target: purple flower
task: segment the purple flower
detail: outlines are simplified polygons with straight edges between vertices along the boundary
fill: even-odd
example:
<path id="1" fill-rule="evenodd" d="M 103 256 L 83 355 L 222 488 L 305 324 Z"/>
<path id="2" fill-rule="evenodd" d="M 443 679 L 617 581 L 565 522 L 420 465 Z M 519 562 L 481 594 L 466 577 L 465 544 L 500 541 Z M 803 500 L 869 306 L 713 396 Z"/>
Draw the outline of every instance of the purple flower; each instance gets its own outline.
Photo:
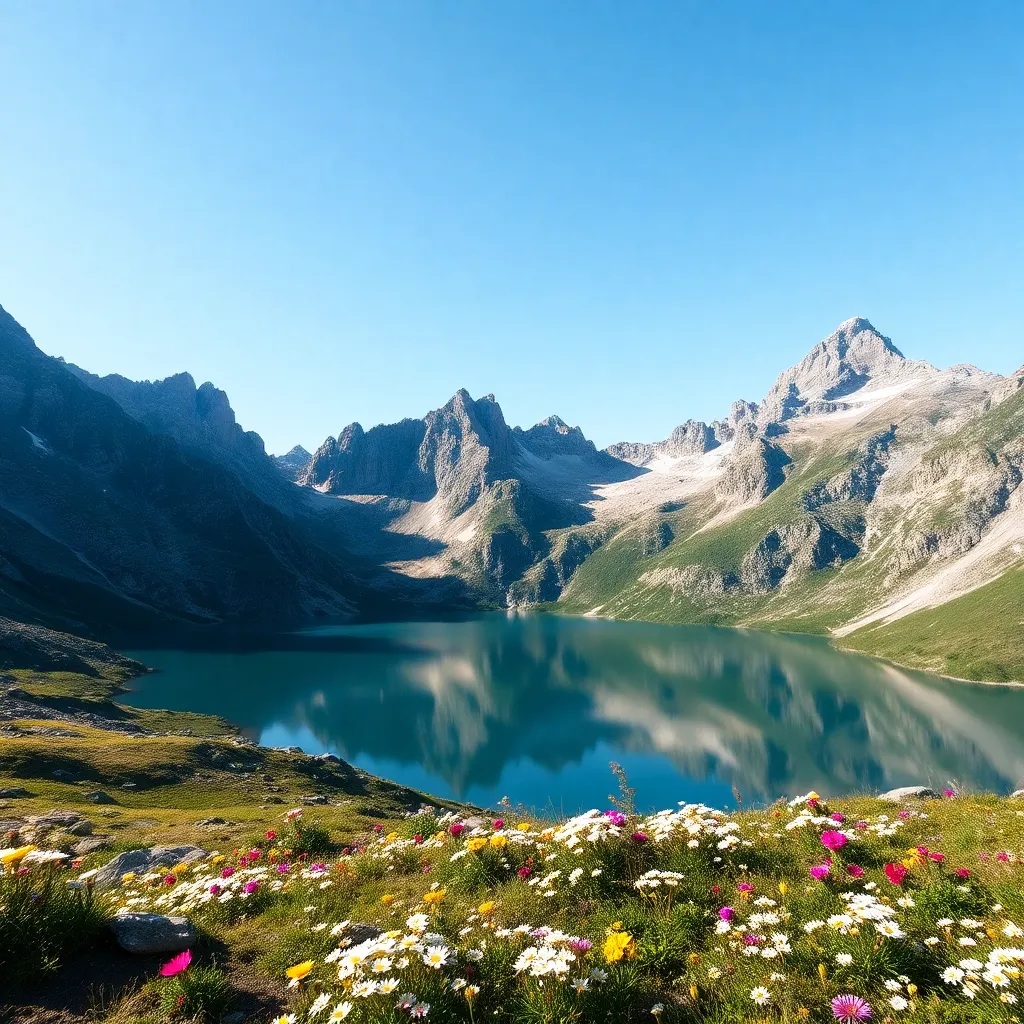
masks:
<path id="1" fill-rule="evenodd" d="M 626 819 L 625 815 L 621 811 L 611 809 L 604 812 L 604 816 L 608 818 L 614 825 L 619 826 L 623 825 Z"/>
<path id="2" fill-rule="evenodd" d="M 828 877 L 832 867 L 828 864 L 822 864 L 811 866 L 809 870 L 812 877 L 816 880 L 821 881 Z"/>
<path id="3" fill-rule="evenodd" d="M 743 936 L 743 943 L 746 945 L 757 945 L 761 940 L 761 936 L 748 933 Z"/>
<path id="4" fill-rule="evenodd" d="M 833 1017 L 837 1020 L 844 1022 L 853 1022 L 869 1020 L 872 1016 L 872 1012 L 868 1003 L 861 997 L 850 994 L 836 996 L 831 1002 Z"/>
<path id="5" fill-rule="evenodd" d="M 569 946 L 573 949 L 579 952 L 588 952 L 592 947 L 592 942 L 585 938 L 578 938 L 570 941 Z"/>
<path id="6" fill-rule="evenodd" d="M 847 844 L 848 838 L 844 833 L 839 831 L 830 830 L 824 831 L 821 835 L 821 843 L 830 850 L 837 851 Z"/>
<path id="7" fill-rule="evenodd" d="M 632 834 L 632 838 L 634 842 L 640 843 L 644 843 L 648 840 L 648 836 L 643 832 L 637 831 Z"/>
<path id="8" fill-rule="evenodd" d="M 906 810 L 901 810 L 897 813 L 900 820 L 907 820 L 910 816 L 910 812 Z"/>
<path id="9" fill-rule="evenodd" d="M 731 921 L 735 915 L 735 910 L 730 906 L 724 906 L 719 909 L 718 914 L 719 918 L 724 921 Z"/>
<path id="10" fill-rule="evenodd" d="M 243 888 L 246 894 L 250 894 L 254 893 L 257 889 L 259 885 L 259 880 L 253 880 L 246 883 Z"/>
<path id="11" fill-rule="evenodd" d="M 835 821 L 838 823 L 843 823 L 845 820 L 845 816 L 839 812 L 835 812 L 830 816 L 833 821 Z"/>
<path id="12" fill-rule="evenodd" d="M 284 874 L 289 872 L 290 866 L 286 863 L 279 863 L 276 869 L 278 873 Z"/>

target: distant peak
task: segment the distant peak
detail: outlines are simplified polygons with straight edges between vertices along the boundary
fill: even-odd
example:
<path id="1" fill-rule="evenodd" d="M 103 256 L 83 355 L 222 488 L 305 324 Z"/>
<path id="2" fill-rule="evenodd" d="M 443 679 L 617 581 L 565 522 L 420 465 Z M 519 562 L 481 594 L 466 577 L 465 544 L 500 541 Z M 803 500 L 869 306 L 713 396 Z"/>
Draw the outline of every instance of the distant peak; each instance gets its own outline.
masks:
<path id="1" fill-rule="evenodd" d="M 536 425 L 538 427 L 568 428 L 568 424 L 557 414 L 552 414 L 539 421 Z"/>

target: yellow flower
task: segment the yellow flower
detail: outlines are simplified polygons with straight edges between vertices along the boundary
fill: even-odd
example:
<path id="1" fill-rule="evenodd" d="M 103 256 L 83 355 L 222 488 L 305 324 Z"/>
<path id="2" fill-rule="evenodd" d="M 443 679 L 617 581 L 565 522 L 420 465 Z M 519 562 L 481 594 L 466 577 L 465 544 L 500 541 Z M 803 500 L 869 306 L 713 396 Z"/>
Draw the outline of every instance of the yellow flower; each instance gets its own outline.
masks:
<path id="1" fill-rule="evenodd" d="M 780 894 L 784 896 L 788 890 L 788 884 L 784 881 L 780 881 L 778 885 L 778 890 Z"/>
<path id="2" fill-rule="evenodd" d="M 815 791 L 811 791 L 807 796 L 807 800 L 820 800 L 820 795 Z"/>
<path id="3" fill-rule="evenodd" d="M 478 986 L 472 985 L 467 985 L 463 991 L 464 997 L 471 1002 L 479 992 L 480 990 Z"/>
<path id="4" fill-rule="evenodd" d="M 496 848 L 502 848 L 506 846 L 508 841 L 506 836 L 500 833 L 498 833 L 490 837 L 490 845 Z"/>
<path id="5" fill-rule="evenodd" d="M 121 880 L 122 884 L 129 884 L 135 880 L 136 876 L 135 872 L 130 871 L 125 873 L 121 876 Z"/>
<path id="6" fill-rule="evenodd" d="M 399 837 L 397 832 L 390 832 L 385 838 L 384 843 L 392 843 L 398 839 Z"/>
<path id="7" fill-rule="evenodd" d="M 27 845 L 19 848 L 11 849 L 0 853 L 0 863 L 12 869 L 16 867 L 24 857 L 36 849 L 35 845 Z"/>
<path id="8" fill-rule="evenodd" d="M 616 921 L 609 926 L 609 930 L 613 932 L 617 932 L 622 930 L 623 926 L 622 921 Z"/>
<path id="9" fill-rule="evenodd" d="M 605 940 L 603 951 L 606 962 L 613 963 L 620 961 L 624 958 L 631 959 L 637 955 L 634 941 L 630 933 L 622 931 L 613 931 Z"/>
<path id="10" fill-rule="evenodd" d="M 395 897 L 390 894 L 386 894 L 381 897 L 381 903 L 385 905 L 390 905 L 394 901 Z"/>
<path id="11" fill-rule="evenodd" d="M 446 889 L 438 889 L 427 892 L 423 897 L 423 902 L 429 905 L 439 904 L 444 898 L 446 894 Z"/>
<path id="12" fill-rule="evenodd" d="M 818 967 L 818 971 L 819 977 L 824 985 L 827 977 L 827 971 L 825 966 L 823 963 L 819 963 Z"/>
<path id="13" fill-rule="evenodd" d="M 185 863 L 179 863 L 172 868 L 169 873 L 179 876 L 187 873 L 190 869 L 190 865 Z"/>
<path id="14" fill-rule="evenodd" d="M 800 1007 L 797 1011 L 797 1015 L 798 1019 L 805 1020 L 810 1016 L 810 1011 L 805 1007 Z"/>
<path id="15" fill-rule="evenodd" d="M 524 831 L 529 831 L 532 826 L 529 822 L 521 822 L 516 825 L 517 830 Z"/>
<path id="16" fill-rule="evenodd" d="M 696 1001 L 698 994 L 698 988 L 696 984 L 691 984 L 689 987 L 689 993 L 692 1000 Z"/>
<path id="17" fill-rule="evenodd" d="M 485 901 L 478 906 L 477 911 L 481 916 L 486 916 L 493 912 L 495 908 L 495 901 Z"/>
<path id="18" fill-rule="evenodd" d="M 315 961 L 309 960 L 288 968 L 285 972 L 286 976 L 291 979 L 290 986 L 295 986 L 305 978 L 313 968 Z"/>
<path id="19" fill-rule="evenodd" d="M 910 982 L 907 986 L 908 995 L 909 993 L 912 997 L 916 993 L 918 989 L 916 985 Z"/>
<path id="20" fill-rule="evenodd" d="M 226 860 L 226 855 L 220 854 L 212 858 L 211 863 L 213 865 L 217 865 Z"/>
<path id="21" fill-rule="evenodd" d="M 487 839 L 480 837 L 477 837 L 467 840 L 467 846 L 470 851 L 476 852 L 483 848 L 487 845 Z"/>

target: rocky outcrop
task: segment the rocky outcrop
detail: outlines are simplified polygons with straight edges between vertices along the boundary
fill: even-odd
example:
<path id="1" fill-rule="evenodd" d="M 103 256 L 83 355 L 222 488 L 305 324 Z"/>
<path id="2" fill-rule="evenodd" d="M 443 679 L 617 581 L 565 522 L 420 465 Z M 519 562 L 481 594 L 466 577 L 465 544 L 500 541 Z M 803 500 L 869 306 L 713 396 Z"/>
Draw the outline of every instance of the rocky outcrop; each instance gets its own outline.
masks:
<path id="1" fill-rule="evenodd" d="M 790 456 L 778 445 L 761 436 L 755 436 L 742 445 L 737 440 L 737 447 L 726 463 L 725 470 L 715 486 L 715 492 L 718 498 L 724 501 L 745 504 L 765 498 L 785 481 L 785 469 L 791 462 Z"/>
<path id="2" fill-rule="evenodd" d="M 27 625 L 0 616 L 0 669 L 15 668 L 43 671 L 61 671 L 92 675 L 111 670 L 125 678 L 143 673 L 147 670 L 142 663 L 121 655 L 105 645 L 37 626 Z"/>
<path id="3" fill-rule="evenodd" d="M 858 461 L 850 468 L 818 484 L 806 491 L 802 498 L 803 505 L 810 512 L 830 503 L 842 501 L 857 501 L 870 502 L 873 498 L 890 461 L 890 454 L 896 439 L 897 427 L 894 423 L 888 429 L 869 438 L 863 447 Z"/>
<path id="4" fill-rule="evenodd" d="M 764 594 L 780 586 L 788 576 L 839 565 L 857 555 L 859 549 L 856 543 L 826 524 L 812 518 L 776 528 L 766 535 L 744 558 L 740 575 L 741 587 L 749 594 Z"/>
<path id="5" fill-rule="evenodd" d="M 653 443 L 622 442 L 609 446 L 605 451 L 613 457 L 637 466 L 643 466 L 658 456 L 677 458 L 686 455 L 703 454 L 719 446 L 721 442 L 714 428 L 703 422 L 691 419 L 676 427 L 665 441 Z"/>
<path id="6" fill-rule="evenodd" d="M 110 928 L 120 946 L 128 952 L 139 955 L 177 953 L 190 948 L 198 939 L 198 933 L 188 918 L 183 916 L 167 916 L 153 913 L 121 911 L 110 919 Z"/>
<path id="7" fill-rule="evenodd" d="M 123 875 L 131 873 L 137 876 L 161 869 L 169 868 L 182 863 L 187 864 L 207 856 L 207 852 L 199 847 L 185 845 L 169 847 L 155 847 L 128 851 L 117 856 L 100 868 L 93 878 L 93 884 L 97 891 L 121 886 Z"/>

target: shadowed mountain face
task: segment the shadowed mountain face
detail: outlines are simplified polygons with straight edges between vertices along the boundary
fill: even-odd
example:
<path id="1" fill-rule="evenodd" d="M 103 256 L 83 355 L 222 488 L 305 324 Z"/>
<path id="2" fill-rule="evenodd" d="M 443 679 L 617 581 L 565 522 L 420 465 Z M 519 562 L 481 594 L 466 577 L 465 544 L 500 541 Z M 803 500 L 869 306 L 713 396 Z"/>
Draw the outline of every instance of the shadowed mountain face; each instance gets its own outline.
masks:
<path id="1" fill-rule="evenodd" d="M 134 682 L 131 701 L 146 706 L 177 706 L 228 716 L 265 742 L 300 743 L 310 753 L 328 750 L 407 783 L 493 805 L 502 795 L 534 805 L 564 798 L 567 807 L 603 805 L 612 782 L 606 766 L 611 758 L 626 764 L 644 805 L 672 806 L 673 801 L 711 795 L 721 801 L 735 784 L 746 800 L 767 800 L 817 787 L 836 795 L 925 781 L 939 786 L 951 778 L 999 792 L 1013 788 L 1024 778 L 1024 691 L 990 687 L 967 687 L 838 652 L 818 639 L 693 627 L 670 627 L 537 616 L 490 616 L 472 621 L 339 628 L 291 637 L 287 650 L 132 652 L 162 671 Z"/>
<path id="2" fill-rule="evenodd" d="M 351 613 L 351 582 L 340 560 L 317 546 L 293 520 L 265 502 L 226 466 L 203 458 L 166 434 L 156 433 L 128 414 L 117 401 L 96 391 L 63 364 L 39 352 L 27 333 L 4 311 L 0 309 L 0 609 L 17 618 L 83 627 L 145 622 L 167 617 L 196 621 L 297 618 Z M 224 419 L 215 395 L 209 420 Z M 239 447 L 250 442 L 236 434 Z"/>

